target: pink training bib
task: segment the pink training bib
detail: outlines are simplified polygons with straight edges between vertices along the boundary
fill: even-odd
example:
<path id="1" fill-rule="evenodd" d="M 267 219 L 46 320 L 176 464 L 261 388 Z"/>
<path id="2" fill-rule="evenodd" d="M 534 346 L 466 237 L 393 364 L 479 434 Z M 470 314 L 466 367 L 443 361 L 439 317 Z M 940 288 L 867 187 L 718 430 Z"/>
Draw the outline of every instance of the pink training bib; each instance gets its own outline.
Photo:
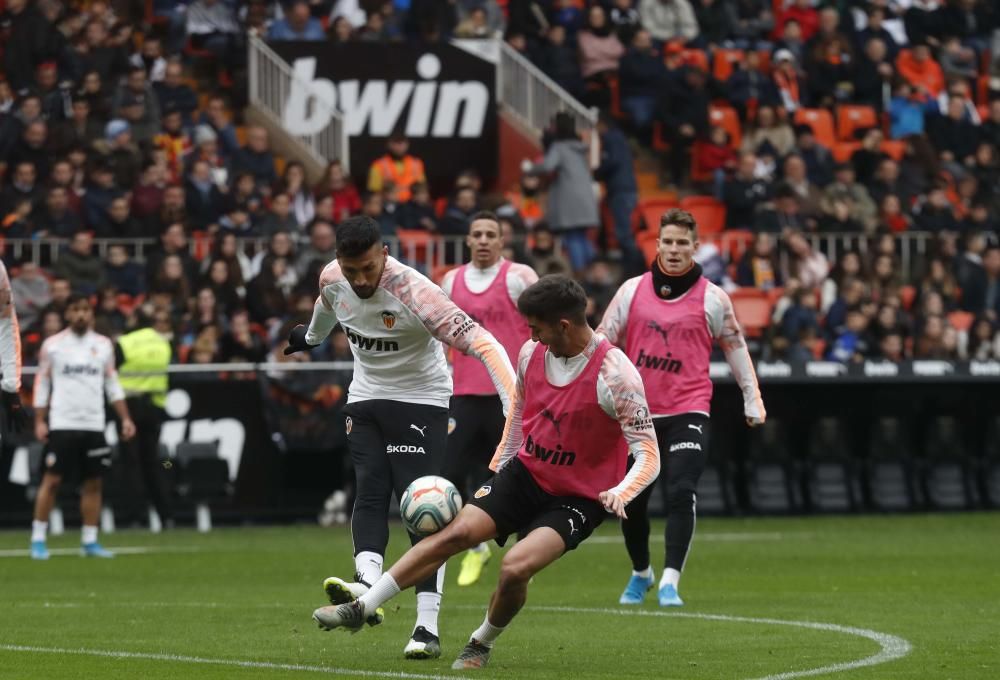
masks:
<path id="1" fill-rule="evenodd" d="M 600 492 L 612 488 L 624 478 L 627 458 L 627 446 L 618 421 L 610 417 L 600 406 L 597 395 L 597 379 L 605 356 L 612 345 L 603 339 L 581 374 L 566 386 L 555 387 L 546 378 L 544 358 L 546 347 L 540 344 L 534 349 L 525 372 L 525 398 L 522 415 L 524 441 L 518 455 L 541 488 L 548 493 L 557 496 L 574 496 L 596 500 Z"/>
<path id="2" fill-rule="evenodd" d="M 490 332 L 502 344 L 512 364 L 516 366 L 520 349 L 530 336 L 528 326 L 512 301 L 507 286 L 507 276 L 511 261 L 503 261 L 498 274 L 488 288 L 481 293 L 473 293 L 465 284 L 464 275 L 468 265 L 464 265 L 457 270 L 452 289 L 452 299 L 454 303 Z M 454 395 L 496 395 L 496 389 L 485 366 L 476 358 L 455 351 L 453 355 L 453 369 Z"/>
<path id="3" fill-rule="evenodd" d="M 709 367 L 712 342 L 707 323 L 704 303 L 707 280 L 702 276 L 685 295 L 675 300 L 665 300 L 657 296 L 653 288 L 652 274 L 648 271 L 640 281 L 630 307 L 626 335 L 625 353 L 637 367 L 645 385 L 647 401 L 652 415 L 672 415 L 697 411 L 709 413 L 713 388 L 709 373 Z"/>

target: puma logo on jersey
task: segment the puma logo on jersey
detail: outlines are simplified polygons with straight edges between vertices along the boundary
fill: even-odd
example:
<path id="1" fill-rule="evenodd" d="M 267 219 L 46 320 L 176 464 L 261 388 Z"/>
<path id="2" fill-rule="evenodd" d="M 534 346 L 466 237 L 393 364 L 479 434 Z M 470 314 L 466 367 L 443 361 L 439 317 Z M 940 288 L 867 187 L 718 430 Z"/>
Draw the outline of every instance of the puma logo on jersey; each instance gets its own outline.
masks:
<path id="1" fill-rule="evenodd" d="M 660 336 L 665 346 L 669 346 L 669 339 L 670 325 L 665 328 L 659 325 L 656 321 L 651 320 L 647 323 L 647 327 L 652 330 Z"/>
<path id="2" fill-rule="evenodd" d="M 541 415 L 552 422 L 558 436 L 561 436 L 560 425 L 561 421 L 569 414 L 565 412 L 557 418 L 553 414 L 552 412 L 547 409 L 543 409 Z"/>
<path id="3" fill-rule="evenodd" d="M 688 428 L 698 431 L 699 433 L 703 435 L 703 431 L 702 430 L 703 426 L 701 425 L 697 425 L 688 423 Z"/>
<path id="4" fill-rule="evenodd" d="M 572 518 L 568 518 L 568 520 L 570 527 L 570 533 L 571 537 L 575 532 L 576 534 L 577 529 L 575 526 L 574 521 Z"/>
<path id="5" fill-rule="evenodd" d="M 414 424 L 410 424 L 410 429 L 414 430 L 420 433 L 422 437 L 424 437 L 427 426 L 419 427 Z"/>

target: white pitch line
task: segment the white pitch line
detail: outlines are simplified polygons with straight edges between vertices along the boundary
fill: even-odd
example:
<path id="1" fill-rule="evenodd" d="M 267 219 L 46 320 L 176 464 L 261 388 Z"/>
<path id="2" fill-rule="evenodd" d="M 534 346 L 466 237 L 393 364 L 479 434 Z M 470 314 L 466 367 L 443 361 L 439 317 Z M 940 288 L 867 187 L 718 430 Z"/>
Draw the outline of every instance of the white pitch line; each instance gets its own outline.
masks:
<path id="1" fill-rule="evenodd" d="M 763 676 L 753 680 L 789 680 L 797 678 L 836 673 L 882 664 L 903 658 L 912 651 L 912 645 L 906 640 L 900 637 L 868 629 L 827 623 L 725 615 L 637 610 L 633 611 L 607 608 L 583 608 L 563 606 L 537 606 L 530 609 L 541 611 L 605 614 L 625 616 L 672 617 L 689 618 L 724 622 L 787 626 L 846 634 L 865 638 L 876 642 L 881 648 L 878 653 L 858 660 L 833 664 L 817 668 Z"/>
<path id="2" fill-rule="evenodd" d="M 787 626 L 856 636 L 871 640 L 880 646 L 880 651 L 873 655 L 852 661 L 832 664 L 816 668 L 769 675 L 752 680 L 784 680 L 844 672 L 894 661 L 907 656 L 912 650 L 912 645 L 901 637 L 868 629 L 829 623 L 685 612 L 666 612 L 637 609 L 589 608 L 543 605 L 530 607 L 531 611 L 625 616 L 685 618 L 734 623 Z M 317 666 L 305 666 L 221 659 L 207 659 L 165 654 L 153 654 L 80 649 L 74 650 L 13 645 L 0 645 L 0 650 L 38 652 L 159 660 L 284 670 L 296 670 L 375 677 L 412 678 L 436 678 L 452 676 L 439 676 L 341 669 Z M 203 608 L 246 606 L 227 603 L 199 602 L 180 603 L 152 602 L 136 603 L 95 601 L 86 605 L 97 606 L 182 607 Z M 79 603 L 52 603 L 44 602 L 35 606 L 58 608 L 86 606 Z M 452 605 L 456 609 L 482 611 L 482 605 Z M 288 606 L 280 603 L 256 605 L 260 607 L 277 608 Z"/>
<path id="3" fill-rule="evenodd" d="M 109 549 L 116 554 L 125 555 L 135 555 L 155 553 L 187 553 L 200 552 L 201 548 L 180 546 L 166 547 L 142 546 L 124 546 L 118 547 L 110 546 Z M 2 549 L 0 553 L 0 558 L 8 558 L 27 557 L 31 554 L 29 549 Z M 80 556 L 80 548 L 56 548 L 48 550 L 52 556 Z"/>
<path id="4" fill-rule="evenodd" d="M 396 672 L 369 671 L 345 668 L 226 659 L 221 659 L 161 653 L 150 653 L 80 648 L 76 649 L 0 644 L 0 651 L 88 656 L 117 659 L 139 659 L 170 662 L 235 667 L 253 669 L 299 671 L 332 674 L 343 676 L 349 676 L 429 680 L 448 680 L 449 676 Z"/>

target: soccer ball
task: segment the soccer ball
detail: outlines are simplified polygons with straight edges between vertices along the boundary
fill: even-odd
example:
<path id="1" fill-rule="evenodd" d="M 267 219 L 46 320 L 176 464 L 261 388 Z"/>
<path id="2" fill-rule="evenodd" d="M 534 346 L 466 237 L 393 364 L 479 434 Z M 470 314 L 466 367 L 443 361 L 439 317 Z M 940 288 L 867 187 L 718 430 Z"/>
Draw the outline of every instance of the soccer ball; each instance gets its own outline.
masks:
<path id="1" fill-rule="evenodd" d="M 408 486 L 400 500 L 400 513 L 403 522 L 408 531 L 418 536 L 427 536 L 441 530 L 455 518 L 462 506 L 461 494 L 450 481 L 440 476 L 428 475 L 416 479 Z"/>

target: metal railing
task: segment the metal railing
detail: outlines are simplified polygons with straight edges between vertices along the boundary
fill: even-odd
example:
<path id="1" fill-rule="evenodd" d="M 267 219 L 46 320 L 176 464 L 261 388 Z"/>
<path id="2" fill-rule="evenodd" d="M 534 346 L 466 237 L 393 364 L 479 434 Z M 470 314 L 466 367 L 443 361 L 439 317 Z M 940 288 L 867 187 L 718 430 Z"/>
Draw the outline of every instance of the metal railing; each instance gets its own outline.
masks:
<path id="1" fill-rule="evenodd" d="M 526 58 L 504 41 L 500 41 L 500 60 L 497 70 L 497 100 L 524 125 L 528 127 L 540 137 L 557 113 L 565 112 L 573 115 L 578 130 L 593 129 L 597 122 L 598 114 L 596 107 L 588 109 Z M 598 137 L 594 134 L 591 138 L 592 154 L 597 152 Z"/>
<path id="2" fill-rule="evenodd" d="M 427 236 L 418 240 L 393 236 L 385 238 L 390 254 L 430 276 L 440 267 L 463 262 L 465 257 L 465 236 Z M 10 262 L 20 262 L 29 259 L 36 264 L 48 266 L 58 261 L 61 252 L 69 244 L 67 239 L 51 238 L 29 239 L 3 239 L 1 254 Z M 932 232 L 906 232 L 895 236 L 896 252 L 904 279 L 912 281 L 918 278 L 927 255 L 931 252 L 935 236 Z M 864 258 L 873 248 L 871 237 L 856 233 L 805 234 L 814 250 L 824 253 L 832 265 L 847 251 L 858 251 Z M 738 260 L 751 245 L 752 236 L 749 232 L 735 231 L 724 231 L 718 234 L 702 236 L 702 242 L 718 245 L 724 261 Z M 157 240 L 149 238 L 126 239 L 94 239 L 94 247 L 97 255 L 105 260 L 111 245 L 124 245 L 133 260 L 144 264 L 149 252 L 157 247 Z M 267 249 L 267 239 L 258 237 L 238 238 L 240 250 L 250 256 Z M 189 239 L 188 250 L 195 257 L 208 256 L 209 244 L 205 238 Z M 787 251 L 782 250 L 779 254 L 782 266 L 787 265 Z M 516 245 L 524 245 L 524 238 L 519 238 Z"/>
<path id="3" fill-rule="evenodd" d="M 316 97 L 310 97 L 311 106 L 324 110 L 330 121 L 322 130 L 314 134 L 301 135 L 285 127 L 285 111 L 293 86 L 309 89 L 311 83 L 297 79 L 291 67 L 258 36 L 250 35 L 248 40 L 249 58 L 249 103 L 276 125 L 284 129 L 290 137 L 300 142 L 305 152 L 324 167 L 332 159 L 340 159 L 346 173 L 350 171 L 349 142 L 345 121 L 341 113 Z"/>

